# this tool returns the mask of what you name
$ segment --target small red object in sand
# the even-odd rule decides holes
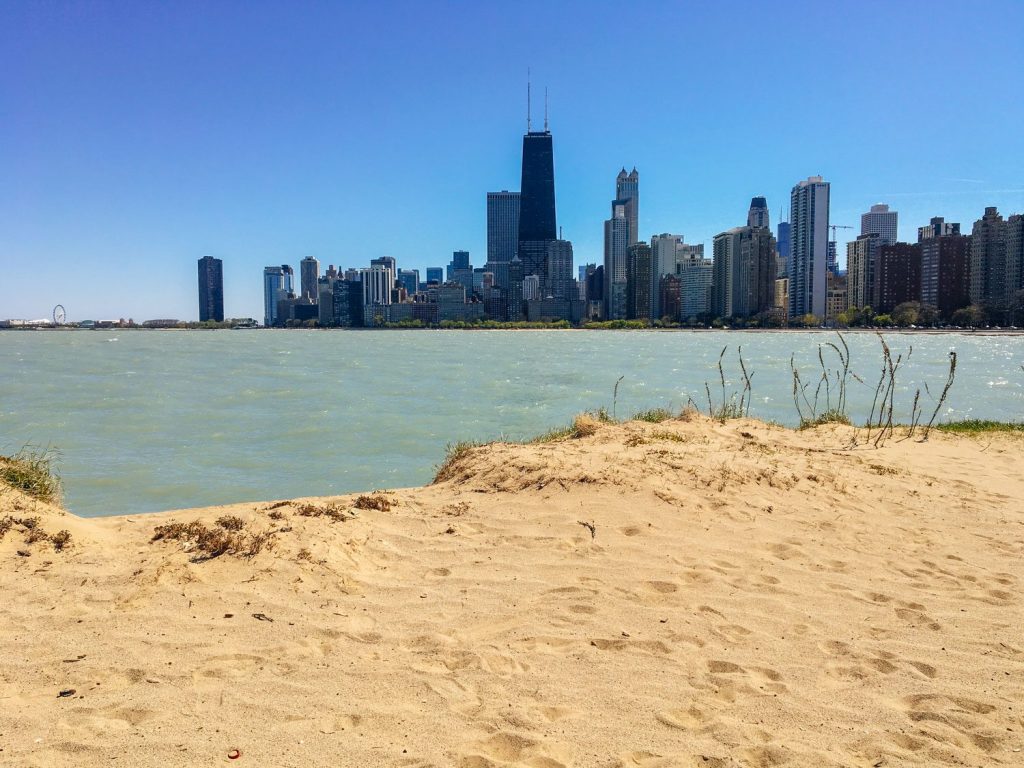
[[[241,755],[241,751],[237,749],[233,749],[228,752],[228,758],[232,760],[240,759]]]

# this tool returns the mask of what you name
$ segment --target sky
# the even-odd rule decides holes
[[[600,262],[615,176],[622,166],[640,172],[640,235],[672,232],[709,248],[715,233],[744,223],[751,196],[767,196],[773,228],[795,182],[819,174],[832,184],[831,222],[858,228],[860,214],[879,201],[899,211],[901,239],[916,240],[916,228],[938,214],[969,228],[990,204],[1005,215],[1024,211],[1024,100],[1019,93],[1024,61],[1024,2],[915,2],[572,2],[90,2],[25,1],[0,3],[0,318],[43,318],[60,302],[70,319],[198,319],[196,259],[208,254],[224,260],[226,316],[262,318],[262,267],[317,257],[323,266],[358,267],[381,255],[395,256],[401,269],[445,266],[454,250],[469,250],[475,266],[486,260],[486,192],[519,188],[528,68],[532,74],[535,126],[542,120],[544,87],[549,91],[558,221],[578,263]],[[840,229],[840,243],[857,234]]]

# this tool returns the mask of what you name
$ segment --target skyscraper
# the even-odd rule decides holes
[[[553,140],[545,119],[544,131],[531,131],[528,123],[528,130],[523,139],[523,146],[517,253],[523,263],[524,275],[538,275],[542,286],[547,278],[547,241],[557,239],[553,159]]]
[[[264,325],[269,327],[278,323],[278,302],[294,295],[293,290],[293,284],[294,272],[292,267],[287,265],[269,266],[264,268],[264,302],[265,308]]]
[[[847,243],[847,301],[848,307],[860,309],[873,305],[875,288],[875,269],[881,236],[878,232],[868,232]]]
[[[638,221],[639,201],[639,175],[635,166],[628,176],[623,166],[616,179],[616,198],[625,202],[625,216],[629,224],[628,241],[628,246],[639,241]]]
[[[653,275],[653,256],[651,248],[647,243],[637,242],[628,247],[627,256],[626,318],[630,319],[653,320],[654,299],[652,289],[656,285]]]
[[[426,267],[426,282],[429,283],[431,282],[444,283],[444,270],[440,267]]]
[[[830,184],[818,176],[812,176],[793,187],[791,193],[790,219],[791,229],[791,256],[788,270],[789,286],[790,318],[796,318],[811,313],[824,320],[826,309],[826,264],[829,240],[828,235],[830,192]]]
[[[605,319],[626,319],[627,255],[629,232],[629,224],[626,215],[626,200],[612,200],[612,217],[604,223],[604,239]]]
[[[487,260],[485,268],[494,273],[497,285],[503,288],[508,288],[508,265],[516,255],[519,233],[520,203],[520,193],[503,191],[487,193]]]
[[[419,270],[403,270],[399,271],[397,279],[410,297],[414,294],[418,292],[420,280],[419,277]]]
[[[887,204],[876,204],[871,206],[869,212],[861,214],[861,235],[876,233],[879,237],[878,246],[893,244],[898,241],[898,212],[890,210]]]
[[[921,300],[922,275],[921,271],[922,257],[920,244],[897,243],[880,245],[876,261],[874,299],[871,305],[877,313],[890,313],[901,303]]]
[[[970,237],[959,235],[959,225],[952,225],[957,227],[956,234],[928,235],[920,240],[921,256],[921,302],[936,308],[944,319],[950,319],[955,311],[970,304]]]
[[[681,319],[686,320],[699,317],[708,312],[708,302],[713,276],[713,261],[703,257],[703,245],[699,246],[689,246],[690,250],[677,259],[677,273],[681,282],[680,289]]]
[[[319,278],[319,261],[315,258],[310,256],[302,259],[300,263],[300,273],[301,297],[318,301],[318,293],[317,282]]]
[[[996,310],[1001,309],[1004,303],[1006,268],[1005,222],[996,207],[987,207],[982,218],[974,223],[972,233],[970,283],[970,295],[972,303],[982,305]]]
[[[753,197],[748,212],[747,227],[760,227],[769,228],[769,213],[765,197]]]
[[[791,226],[789,222],[784,221],[780,221],[777,226],[778,273],[777,277],[781,277],[788,274],[788,270],[791,257]]]
[[[223,298],[223,281],[222,260],[206,256],[198,260],[198,276],[199,318],[200,322],[212,320],[219,322],[224,321]]]
[[[573,299],[577,297],[572,276],[573,255],[572,242],[558,239],[548,241],[547,271],[548,277],[545,295],[560,299]]]
[[[454,251],[452,259],[447,268],[447,283],[457,282],[464,286],[467,295],[471,295],[473,289],[472,280],[473,269],[470,260],[470,255],[468,251]]]

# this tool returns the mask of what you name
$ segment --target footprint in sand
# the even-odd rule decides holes
[[[957,738],[951,738],[945,729],[950,729],[960,736],[968,739],[982,751],[991,753],[1002,749],[1005,733],[985,717],[997,710],[994,705],[968,698],[935,694],[919,694],[906,697],[902,700],[908,718],[917,725],[919,731],[937,741],[957,743]]]
[[[662,594],[670,594],[678,591],[678,586],[674,583],[663,581],[650,581],[645,582],[645,586],[652,591]]]
[[[697,730],[708,725],[708,715],[702,710],[695,706],[691,706],[686,709],[675,709],[659,712],[655,716],[658,721],[665,725],[682,730]]]
[[[496,764],[511,764],[528,765],[534,768],[566,768],[571,756],[568,749],[510,732],[499,732],[468,747],[459,763],[460,768],[490,768]]]

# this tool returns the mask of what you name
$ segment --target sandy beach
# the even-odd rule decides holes
[[[851,428],[834,426],[798,432],[750,420],[719,422],[698,418],[600,425],[593,435],[528,445],[496,444],[470,449],[431,486],[352,496],[243,504],[138,516],[80,519],[9,488],[0,492],[0,519],[9,519],[0,546],[0,764],[15,766],[533,766],[1002,766],[1024,766],[1024,481],[1020,435],[941,435],[849,449]]]

